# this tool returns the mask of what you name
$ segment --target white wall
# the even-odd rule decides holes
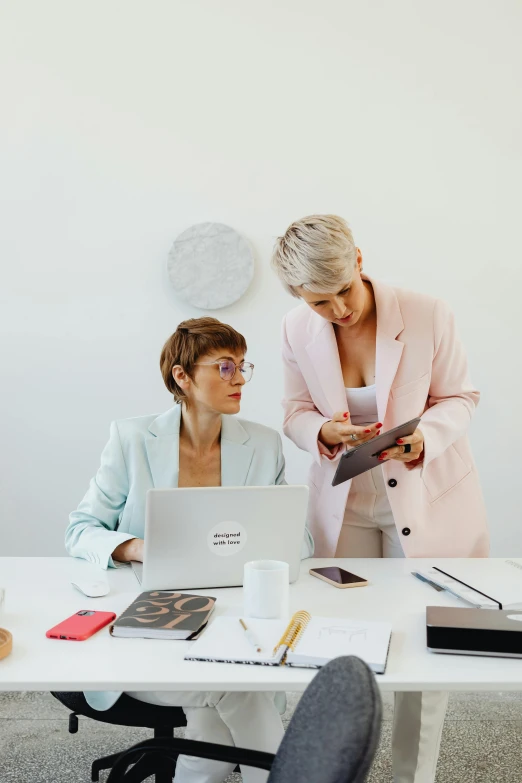
[[[441,0],[437,3],[282,0],[277,1],[211,0],[92,0],[88,3],[63,0],[0,3],[0,71],[2,75],[0,288],[1,364],[1,554],[61,554],[68,512],[78,503],[96,467],[112,419],[164,410],[171,404],[157,367],[160,346],[182,318],[198,314],[174,298],[163,268],[174,237],[192,223],[210,220],[228,222],[252,241],[258,263],[254,283],[244,300],[216,315],[246,333],[257,374],[246,395],[242,414],[280,427],[281,372],[278,347],[280,318],[295,302],[281,291],[267,264],[273,240],[292,220],[312,212],[335,212],[347,217],[364,254],[366,271],[393,283],[442,296],[454,307],[469,354],[473,378],[484,395],[471,432],[490,515],[494,554],[522,554],[520,501],[520,294],[522,287],[519,226],[522,138],[520,92],[522,7],[518,1]],[[293,481],[305,478],[307,457],[287,442],[288,476]]]

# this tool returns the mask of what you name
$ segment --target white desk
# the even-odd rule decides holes
[[[0,613],[0,625],[13,633],[13,653],[0,663],[0,691],[39,690],[73,691],[78,690],[255,690],[304,691],[316,671],[283,667],[264,667],[182,661],[190,642],[112,638],[107,627],[85,642],[71,642],[46,639],[46,630],[80,609],[110,610],[120,614],[140,591],[129,567],[107,572],[112,591],[106,598],[86,599],[70,585],[70,579],[81,574],[95,580],[101,572],[85,561],[65,558],[0,558],[0,586],[6,587],[6,603]],[[344,590],[336,589],[307,574],[311,566],[332,564],[331,560],[309,560],[303,562],[300,580],[290,587],[290,607],[292,611],[305,608],[314,614],[371,619],[390,619],[394,628],[386,673],[376,677],[382,690],[522,690],[522,660],[433,654],[425,648],[425,605],[460,605],[457,600],[418,581],[410,573],[417,566],[426,566],[430,561],[373,559],[363,560],[347,559],[335,562],[370,580],[369,587]],[[231,612],[240,614],[242,598],[241,588],[199,591],[218,597],[216,615]]]

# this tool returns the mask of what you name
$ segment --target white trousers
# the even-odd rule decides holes
[[[392,740],[393,783],[434,783],[442,731],[448,700],[448,693],[435,691],[425,692],[399,692],[395,694],[394,718]],[[374,557],[405,557],[387,496],[382,467],[378,466],[352,480],[335,557],[369,558]]]
[[[187,721],[185,737],[189,739],[276,753],[283,736],[284,731],[280,715],[274,703],[274,692],[127,692],[130,696],[141,701],[161,706],[179,706],[183,708]],[[235,765],[189,756],[180,756],[177,763],[174,783],[222,783],[233,771]],[[244,766],[241,771],[244,783],[266,783],[269,772]]]

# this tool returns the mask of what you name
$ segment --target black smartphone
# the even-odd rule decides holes
[[[366,586],[369,582],[365,579],[341,568],[333,567],[316,568],[310,569],[309,573],[314,576],[325,581],[338,588],[348,588],[362,586]]]

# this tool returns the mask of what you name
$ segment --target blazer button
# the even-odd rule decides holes
[[[406,536],[410,535],[411,531],[410,528],[405,527],[405,528],[402,529],[402,533],[405,537]]]
[[[393,478],[388,481],[388,485],[391,487],[395,487],[397,484],[397,480]]]

